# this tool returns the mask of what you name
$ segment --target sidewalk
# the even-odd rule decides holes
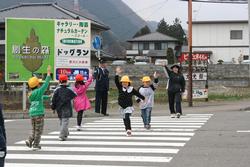
[[[219,101],[213,102],[194,102],[193,107],[188,107],[188,103],[183,103],[183,114],[190,113],[213,113],[225,111],[233,111],[250,110],[250,101],[248,100],[243,100],[239,101],[225,101],[217,102]],[[4,115],[5,119],[25,119],[29,118],[28,114],[27,112],[17,111],[4,111]],[[157,116],[164,116],[169,115],[169,113],[168,104],[155,104],[154,109],[153,107],[152,115]],[[113,105],[109,105],[108,112],[110,115],[110,117],[116,117],[120,115],[119,111],[118,113],[118,108],[119,108],[118,104],[111,104]],[[85,117],[102,117],[102,115],[97,113],[94,113],[93,109],[85,112]],[[55,114],[50,110],[46,110],[46,118],[57,118],[57,114]],[[135,108],[135,112],[133,114],[133,116],[140,116],[140,111],[137,104],[134,105]],[[76,116],[75,112],[74,114],[74,118]]]

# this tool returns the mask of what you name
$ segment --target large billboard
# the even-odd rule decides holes
[[[45,78],[47,66],[51,65],[53,69],[53,80],[57,80],[59,75],[63,73],[68,75],[70,80],[74,80],[74,76],[79,73],[85,75],[83,76],[88,77],[89,67],[90,69],[91,43],[91,25],[90,21],[80,20],[66,20],[62,19],[58,20],[42,19],[28,19],[6,18],[6,52],[5,56],[6,64],[5,72],[6,82],[26,82],[32,76],[36,76],[40,78]]]

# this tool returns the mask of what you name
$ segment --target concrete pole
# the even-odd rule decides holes
[[[26,111],[26,97],[27,99],[26,92],[26,84],[24,81],[23,86],[22,92],[23,96],[23,99],[22,97],[23,101],[23,104],[22,105],[23,111]]]
[[[189,0],[188,3],[188,46],[189,56],[188,60],[189,64],[188,69],[188,101],[189,107],[192,107],[193,105],[193,96],[192,98],[193,94],[192,79],[192,0]]]
[[[249,39],[248,43],[249,47],[249,57],[250,55],[250,0],[248,0],[248,21],[249,35]]]

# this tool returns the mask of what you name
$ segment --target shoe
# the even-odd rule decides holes
[[[102,114],[105,116],[109,116],[109,114]]]
[[[65,141],[67,139],[65,137],[63,138],[64,137],[59,137],[59,141]]]
[[[148,131],[150,129],[150,125],[145,125],[145,127]]]
[[[25,143],[27,147],[31,148],[32,146],[32,142],[28,141],[30,140],[25,140]]]
[[[76,130],[79,131],[81,131],[81,126],[76,126]]]
[[[126,133],[128,137],[132,136],[132,131],[131,130],[127,130]]]
[[[170,118],[171,116],[171,118],[175,118],[175,114],[171,114]]]
[[[42,149],[41,148],[41,146],[39,145],[35,146],[33,146],[32,150],[35,151]]]
[[[179,118],[180,118],[181,114],[179,113],[177,113],[176,117]]]

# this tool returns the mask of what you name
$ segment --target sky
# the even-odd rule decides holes
[[[176,17],[180,18],[184,27],[188,27],[186,23],[188,18],[188,3],[183,1],[177,0],[121,0],[124,2],[134,11],[146,21],[160,21],[163,17],[170,25]],[[209,3],[205,3],[193,2],[193,20],[199,21],[216,20],[248,20],[248,8],[247,4],[227,4]]]

